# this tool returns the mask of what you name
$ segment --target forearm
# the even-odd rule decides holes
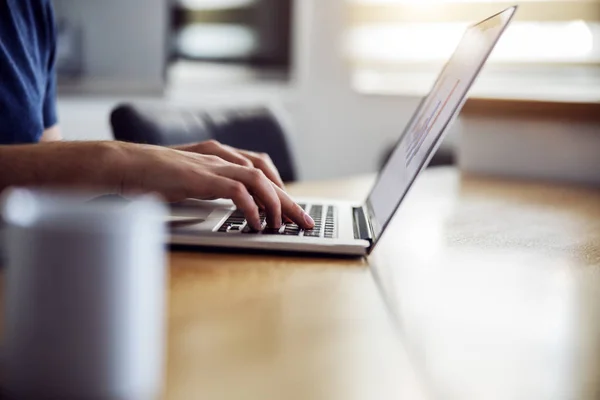
[[[0,191],[12,186],[61,187],[61,188],[76,187],[84,189],[100,189],[111,192],[119,190],[121,170],[119,148],[110,142],[61,142],[57,143],[44,143],[32,145],[0,146]]]

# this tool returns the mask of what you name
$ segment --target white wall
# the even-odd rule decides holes
[[[80,29],[82,36],[83,68],[87,78],[99,82],[113,82],[129,87],[142,88],[147,87],[146,91],[164,87],[164,69],[166,57],[167,1],[160,0],[53,0],[57,19],[65,18]]]
[[[505,118],[501,121],[480,117],[465,117],[460,121],[459,128],[461,136],[458,158],[461,169],[465,172],[488,175],[559,181],[596,185],[600,185],[600,125],[581,121],[524,120],[520,118]]]
[[[106,100],[66,99],[58,101],[58,106],[59,122],[63,136],[67,140],[108,140],[112,139],[108,116],[112,107],[117,103],[113,100]]]

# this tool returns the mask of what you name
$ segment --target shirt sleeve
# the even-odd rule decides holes
[[[43,106],[43,119],[44,129],[47,129],[57,124],[58,120],[56,105],[56,92],[57,88],[56,77],[56,61],[57,41],[56,26],[52,6],[49,1],[47,8],[47,24],[49,28],[48,41],[48,56],[47,73],[46,78],[47,80]]]
[[[52,74],[48,76],[48,81],[45,96],[43,108],[43,117],[44,129],[50,128],[56,125],[58,121],[56,106],[56,77],[54,71]]]

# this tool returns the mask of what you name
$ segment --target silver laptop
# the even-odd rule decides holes
[[[200,246],[214,248],[316,253],[355,256],[367,255],[372,251],[419,173],[426,167],[467,98],[468,92],[498,41],[516,12],[516,5],[468,28],[450,60],[446,64],[428,96],[424,98],[395,147],[394,151],[381,171],[371,192],[363,204],[355,204],[324,199],[295,199],[315,221],[316,225],[313,230],[303,230],[294,224],[284,224],[277,232],[268,228],[258,232],[249,228],[243,215],[228,201],[190,201],[173,208],[170,244]]]

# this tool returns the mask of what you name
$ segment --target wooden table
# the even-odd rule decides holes
[[[374,254],[369,259],[343,260],[317,258],[172,252],[166,399],[367,399],[418,398],[495,399],[591,399],[600,397],[600,191],[568,186],[460,177],[453,169],[428,169],[404,203]],[[322,195],[361,201],[368,191],[372,176],[346,181],[296,184],[289,191],[298,196]]]

